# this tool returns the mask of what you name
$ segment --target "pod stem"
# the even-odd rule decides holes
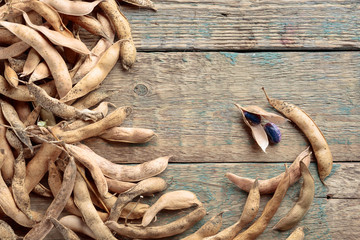
[[[266,97],[268,102],[270,102],[270,99],[268,95],[267,96],[267,92],[266,92],[264,87],[262,87],[263,93],[264,91],[265,97]]]

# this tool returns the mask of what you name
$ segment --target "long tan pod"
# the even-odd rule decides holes
[[[305,237],[304,231],[304,227],[299,227],[295,229],[286,240],[303,240]]]
[[[11,104],[4,100],[0,99],[0,103],[3,116],[4,116],[8,123],[12,126],[14,131],[16,135],[22,143],[24,143],[33,153],[33,147],[30,138],[26,133],[25,130],[26,126],[24,124],[20,119],[15,109]]]
[[[50,220],[51,217],[58,218],[70,196],[74,187],[76,172],[76,165],[73,159],[71,157],[69,162],[65,169],[63,177],[63,182],[60,190],[48,208],[46,212],[44,217],[41,222],[37,224],[25,235],[24,240],[39,240],[44,239],[49,232],[50,232],[53,227],[53,225]]]
[[[7,82],[4,77],[3,78],[0,74],[0,93],[5,96],[11,99],[21,101],[35,101],[35,98],[29,91],[26,85],[20,85],[16,88],[11,87]],[[39,86],[46,91],[48,95],[54,95],[55,92],[56,94],[56,90],[54,81],[51,81],[44,84],[40,85]]]
[[[0,60],[3,59],[7,59],[11,57],[16,57],[23,53],[28,49],[30,48],[30,45],[23,41],[21,41],[14,43],[7,47],[0,47]]]
[[[56,31],[50,29],[44,26],[40,26],[32,23],[28,16],[26,12],[23,12],[23,18],[24,18],[27,25],[32,28],[40,32],[50,40],[55,45],[69,48],[81,54],[90,54],[90,51],[82,41],[73,37],[69,37],[64,35],[63,34]]]
[[[61,102],[67,102],[81,97],[94,90],[99,86],[109,73],[115,65],[120,55],[120,48],[121,40],[119,40],[106,50],[97,63],[94,68],[81,79],[67,94],[67,95],[61,98]]]
[[[261,235],[266,228],[270,221],[277,211],[290,185],[290,178],[287,167],[286,168],[285,173],[282,178],[272,198],[268,202],[265,207],[260,217],[246,230],[235,237],[234,240],[251,240],[255,239],[260,235]]]
[[[202,206],[200,206],[185,216],[170,223],[162,226],[146,227],[147,228],[137,226],[120,224],[114,221],[109,221],[105,224],[111,229],[123,236],[131,238],[144,239],[155,239],[173,236],[181,233],[189,229],[193,226],[199,221],[206,215],[206,209]]]
[[[297,125],[307,137],[311,145],[315,155],[317,161],[318,169],[320,180],[324,183],[325,178],[331,173],[333,162],[333,157],[327,142],[324,136],[321,131],[316,124],[307,113],[295,105],[286,102],[281,100],[271,98],[268,96],[263,88],[265,94],[268,101],[274,108],[285,116]]]
[[[8,30],[4,28],[0,28],[0,36],[3,36],[0,39],[0,43],[6,45],[11,45],[15,43],[22,41],[18,38]]]
[[[104,131],[99,137],[109,141],[123,142],[130,143],[145,143],[149,141],[154,137],[155,137],[155,133],[154,131],[150,129],[140,128],[134,128],[118,127],[114,127]]]
[[[161,178],[157,177],[152,177],[154,178],[150,178],[140,181],[137,185],[125,192],[120,194],[119,195],[114,205],[112,206],[108,220],[111,221],[117,221],[119,218],[123,209],[124,209],[126,205],[136,197],[142,195],[146,195],[151,194],[162,191],[166,189],[167,185],[166,181]]]
[[[73,215],[68,215],[63,217],[58,221],[66,227],[76,232],[78,232],[88,236],[94,239],[96,239],[96,237],[94,233],[93,232],[80,217]]]
[[[220,232],[213,236],[208,237],[203,239],[204,240],[230,240],[234,238],[244,227],[254,220],[258,212],[260,204],[260,196],[258,180],[256,179],[252,186],[251,190],[250,190],[245,204],[241,215],[238,221],[232,225],[226,228]]]
[[[30,115],[31,111],[29,103],[30,102],[16,101],[12,103],[16,111],[17,112],[20,119],[26,126],[25,122],[29,115]]]
[[[34,188],[32,191],[34,193],[40,196],[48,198],[53,198],[53,195],[50,189],[46,188],[45,186],[40,183],[38,183]]]
[[[168,192],[163,195],[148,209],[143,217],[141,225],[144,227],[148,226],[156,215],[159,212],[164,209],[169,210],[177,210],[189,208],[193,206],[198,206],[202,205],[202,204],[194,193],[186,190],[176,190],[178,191],[174,191]]]
[[[100,89],[91,92],[82,98],[75,102],[75,103],[71,105],[79,109],[83,109],[90,108],[94,106],[99,103],[106,98],[118,92],[117,90],[106,90],[99,88]]]
[[[103,30],[101,23],[95,18],[91,16],[88,15],[80,16],[65,15],[64,17],[69,20],[80,26],[89,32],[97,36],[100,36],[106,39],[110,37],[108,36],[107,36]]]
[[[63,140],[66,143],[75,143],[94,136],[98,136],[102,132],[108,128],[120,125],[131,112],[131,107],[120,107],[115,110],[105,117],[97,122],[93,123],[77,129],[68,131],[62,131],[57,128],[53,131],[59,139]]]
[[[41,61],[41,57],[34,48],[31,48],[28,54],[22,71],[21,76],[26,76],[30,74],[34,71],[36,67]]]
[[[4,26],[22,40],[28,44],[36,50],[43,58],[46,62],[51,72],[55,82],[56,87],[60,97],[65,96],[68,91],[72,88],[72,83],[70,75],[68,70],[66,64],[61,56],[55,48],[43,37],[39,33],[27,26],[10,22],[0,21],[0,25]]]
[[[220,212],[220,213],[214,216],[201,227],[195,232],[192,234],[182,239],[183,240],[202,240],[207,237],[215,235],[221,228],[222,224],[222,218],[223,212]]]
[[[101,196],[105,196],[108,192],[108,187],[106,179],[98,165],[90,159],[88,158],[84,155],[79,154],[75,151],[71,151],[71,148],[69,148],[69,154],[71,155],[85,167],[89,170],[96,186],[98,191],[99,192]],[[68,144],[65,144],[65,148],[67,148]]]
[[[115,0],[108,0],[100,3],[99,6],[111,21],[115,29],[117,35],[120,40],[127,40],[122,43],[120,49],[120,60],[123,68],[127,70],[132,67],[135,62],[136,58],[136,49],[132,38],[130,24],[126,18],[121,12]]]
[[[31,75],[30,74],[29,82],[32,82],[40,80],[47,78],[51,76],[51,74],[50,70],[45,62],[42,62],[38,64]]]
[[[1,106],[0,108],[0,147],[1,155],[0,157],[2,161],[1,164],[1,173],[3,177],[3,178],[6,182],[10,182],[13,177],[14,171],[14,165],[15,159],[12,151],[6,139],[6,130],[7,130],[3,124],[7,124],[5,119],[2,113]]]
[[[157,11],[157,10],[154,4],[151,0],[124,0],[124,2],[130,3],[130,4],[141,7],[146,8],[153,9],[151,10]]]
[[[124,165],[116,164],[104,158],[97,154],[85,145],[81,144],[69,146],[75,151],[77,151],[81,154],[85,155],[92,160],[98,164],[102,171],[105,176],[121,181],[135,182],[151,177],[158,175],[166,169],[168,165],[169,160],[172,156],[161,157],[136,165]]]
[[[69,0],[40,0],[41,2],[45,2],[53,7],[60,13],[69,15],[78,16],[86,15],[92,12],[93,10],[99,3],[103,1],[104,0],[96,0],[92,2],[82,2],[78,1],[74,2]]]
[[[294,227],[305,215],[310,207],[311,204],[314,198],[315,192],[315,187],[314,180],[310,172],[305,164],[301,160],[300,163],[301,174],[303,178],[303,184],[300,193],[299,198],[296,203],[286,215],[281,219],[279,221],[273,228],[275,230],[285,231],[290,229]]]
[[[74,189],[74,200],[76,205],[82,213],[84,220],[86,224],[92,231],[96,237],[96,239],[107,240],[117,240],[112,234],[108,227],[105,226],[105,225],[99,216],[90,198],[89,192],[86,184],[81,175],[77,171],[76,177],[76,181]]]
[[[18,209],[14,200],[12,194],[8,188],[2,177],[0,177],[0,206],[3,211],[7,216],[11,218],[17,223],[22,226],[30,228],[31,227],[36,223],[32,220],[27,217],[23,212]]]
[[[31,112],[25,120],[26,121],[23,121],[26,127],[33,125],[35,125],[37,120],[39,117],[41,109],[42,109],[41,106],[36,106]]]
[[[18,238],[14,232],[10,225],[8,225],[5,221],[1,220],[0,221],[0,240],[16,240]]]
[[[28,82],[27,86],[32,95],[36,97],[36,102],[45,109],[62,118],[67,120],[72,119],[82,119],[86,121],[89,120],[95,121],[102,118],[102,114],[87,109],[81,110],[76,108],[59,101],[59,100],[48,95],[45,90],[31,82]]]
[[[105,178],[108,185],[109,191],[112,192],[116,193],[120,193],[124,192],[128,190],[136,185],[136,183],[126,182],[113,179],[107,178]]]
[[[56,146],[49,143],[42,143],[39,150],[38,151],[35,155],[28,163],[26,167],[26,171],[25,186],[27,193],[30,193],[33,189],[40,181],[48,171],[48,165],[50,161],[55,161],[62,151],[61,149]]]
[[[56,219],[54,218],[50,218],[50,220],[55,227],[58,231],[63,237],[66,240],[80,240],[80,238],[70,229],[65,226]]]
[[[299,154],[290,166],[288,170],[290,177],[290,185],[292,185],[300,179],[301,175],[299,162],[302,160],[306,166],[309,166],[311,158],[311,152],[309,147]],[[266,194],[270,194],[276,191],[277,186],[285,173],[281,173],[281,174],[275,177],[269,179],[263,180],[259,180],[259,187],[261,195]],[[225,173],[226,177],[237,186],[241,189],[245,191],[249,192],[250,189],[255,180],[250,178],[244,178],[232,173]]]

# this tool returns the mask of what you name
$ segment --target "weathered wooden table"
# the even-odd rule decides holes
[[[270,96],[296,104],[305,110],[316,122],[328,141],[334,157],[333,171],[326,181],[328,188],[322,185],[318,177],[315,160],[311,164],[310,170],[315,179],[316,189],[315,198],[308,213],[299,225],[306,226],[306,239],[360,239],[360,107],[360,53],[360,2],[350,0],[307,1],[293,0],[265,1],[259,0],[218,0],[214,1],[186,0],[156,0],[157,12],[121,4],[122,9],[132,26],[133,34],[138,51],[137,62],[131,70],[126,72],[117,64],[101,87],[109,89],[119,89],[120,93],[107,99],[119,106],[128,105],[133,107],[133,114],[123,125],[155,129],[158,137],[147,144],[135,145],[111,143],[95,138],[84,141],[98,153],[115,162],[124,163],[140,163],[160,156],[173,155],[170,165],[161,176],[172,182],[168,190],[183,189],[194,191],[205,205],[208,215],[191,230],[173,239],[179,239],[191,233],[218,212],[225,210],[223,227],[227,227],[239,219],[247,194],[236,187],[223,175],[228,171],[242,176],[265,178],[277,175],[284,170],[284,163],[291,163],[295,158],[309,143],[300,130],[292,123],[280,125],[284,140],[279,144],[270,146],[265,155],[255,143],[234,104],[257,105],[273,112],[260,87],[265,87]],[[291,231],[281,232],[273,231],[272,226],[285,214],[298,198],[301,182],[290,188],[280,208],[266,230],[258,239],[286,239]],[[182,213],[168,213],[162,217],[169,221],[175,219]],[[61,239],[54,229],[47,239]],[[270,196],[262,196],[260,213]],[[159,195],[143,201],[153,203]],[[42,200],[34,198],[34,204],[43,204]]]

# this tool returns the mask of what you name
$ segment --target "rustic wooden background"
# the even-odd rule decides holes
[[[334,157],[334,167],[332,173],[326,180],[327,188],[320,183],[314,160],[310,168],[315,179],[316,195],[310,210],[300,224],[306,227],[306,239],[360,239],[360,233],[360,107],[360,52],[360,2],[351,0],[306,1],[300,0],[216,0],[212,1],[190,0],[154,0],[158,11],[142,9],[121,3],[121,8],[131,24],[138,53],[136,64],[130,71],[124,72],[118,63],[103,84],[101,88],[121,90],[119,94],[107,99],[119,106],[128,105],[133,107],[133,112],[123,125],[152,128],[159,137],[146,144],[135,145],[111,143],[95,138],[84,141],[96,152],[117,163],[140,163],[163,155],[173,155],[170,165],[161,176],[173,183],[168,190],[187,189],[195,192],[206,207],[208,215],[192,229],[174,239],[179,239],[194,231],[214,215],[223,210],[231,210],[223,214],[225,228],[239,219],[247,194],[236,187],[223,176],[227,172],[233,172],[242,176],[266,178],[277,175],[284,170],[283,163],[291,163],[295,158],[309,143],[299,129],[290,122],[280,126],[283,136],[281,144],[269,146],[266,154],[255,144],[234,103],[245,105],[257,105],[274,112],[267,102],[260,87],[265,87],[269,95],[296,104],[305,110],[316,122],[328,141]],[[290,188],[280,208],[266,230],[258,239],[285,239],[291,233],[272,231],[272,226],[285,214],[298,198],[301,182]],[[158,216],[159,222],[172,220],[182,214],[168,212]],[[33,205],[42,208],[46,207],[44,201],[34,196]],[[47,239],[60,239],[59,235],[53,230]],[[263,196],[261,207],[265,205],[270,196]],[[91,43],[94,39],[85,34],[82,38]],[[160,194],[151,199],[145,199],[144,202],[153,203]]]

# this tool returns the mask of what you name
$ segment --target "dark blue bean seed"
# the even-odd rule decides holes
[[[281,140],[281,134],[280,130],[276,124],[270,122],[266,124],[265,123],[264,129],[266,133],[268,136],[269,140],[273,143],[279,143]]]
[[[255,125],[257,125],[261,123],[261,116],[256,114],[251,113],[244,111],[245,118],[252,124]]]

